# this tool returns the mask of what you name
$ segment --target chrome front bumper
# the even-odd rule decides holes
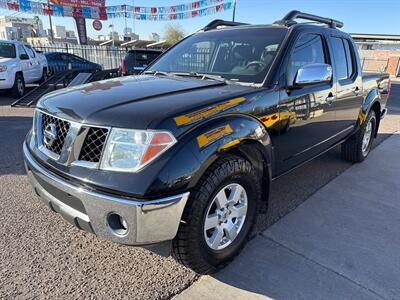
[[[122,198],[104,194],[71,184],[60,177],[48,171],[36,162],[30,153],[25,143],[23,149],[26,170],[30,181],[35,191],[46,204],[53,210],[59,213],[68,221],[79,228],[93,233],[102,238],[115,242],[130,245],[145,245],[152,244],[173,239],[177,232],[185,205],[189,196],[189,192],[175,196],[154,200],[145,201],[133,199]],[[110,223],[110,215],[120,215],[127,222],[126,230],[117,230]],[[75,203],[75,208],[68,204]]]

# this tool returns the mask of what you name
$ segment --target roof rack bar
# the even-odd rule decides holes
[[[217,19],[212,21],[203,28],[202,27],[201,31],[206,31],[210,30],[215,29],[220,26],[233,26],[248,25],[247,23],[243,23],[230,21],[220,20],[222,19]]]
[[[342,28],[344,25],[344,23],[340,21],[332,19],[306,13],[301,12],[296,10],[292,10],[294,11],[291,11],[285,16],[280,20],[275,22],[275,24],[281,24],[279,25],[289,26],[295,24],[294,19],[302,19],[314,21],[321,23],[327,24],[328,25],[332,28],[337,28],[335,27]]]

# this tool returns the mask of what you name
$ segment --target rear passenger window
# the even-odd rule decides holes
[[[347,39],[343,39],[338,37],[333,37],[331,38],[336,65],[336,72],[339,80],[351,78],[354,73],[355,68],[354,67],[354,61],[350,43]]]
[[[352,44],[351,46],[350,42],[346,39],[343,40],[344,44],[346,53],[347,63],[348,75],[349,79],[354,73],[354,69],[355,69],[353,65],[354,61],[353,56],[351,49],[352,49]]]
[[[348,74],[348,70],[346,54],[344,46],[343,41],[341,38],[333,37],[331,38],[333,49],[333,51],[335,59],[335,64],[336,72],[338,79],[338,80],[345,79],[349,78]]]
[[[289,64],[288,75],[288,81],[291,85],[295,78],[297,72],[299,68],[303,66],[308,64],[319,63],[326,63],[323,42],[321,36],[316,34],[306,34],[301,37],[297,41],[294,47]]]

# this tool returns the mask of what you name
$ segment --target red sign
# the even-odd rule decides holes
[[[100,31],[102,28],[102,24],[100,20],[94,20],[92,24],[92,25],[95,30]]]
[[[50,2],[57,5],[69,6],[76,7],[83,7],[81,6],[90,7],[105,7],[105,0],[51,0]]]

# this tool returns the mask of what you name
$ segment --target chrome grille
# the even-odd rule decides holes
[[[58,155],[60,155],[65,142],[66,137],[70,128],[70,124],[69,122],[44,113],[42,114],[41,135],[43,136],[47,126],[51,124],[54,124],[57,132],[56,138],[52,144],[50,145],[45,144],[47,143],[42,143],[44,144],[42,145],[50,151]]]
[[[79,156],[79,161],[84,161],[98,163],[100,160],[101,156],[108,133],[108,129],[102,128],[91,127],[88,131]]]

